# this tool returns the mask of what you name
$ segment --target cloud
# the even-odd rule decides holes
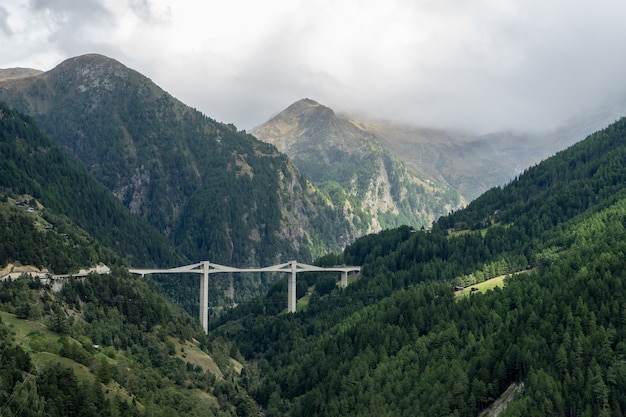
[[[0,35],[21,46],[0,56],[0,66],[31,66],[47,69],[72,56],[93,52],[106,54],[147,75],[170,93],[214,118],[251,129],[301,97],[310,97],[336,109],[413,124],[470,129],[479,132],[501,129],[547,129],[594,107],[622,101],[626,90],[626,56],[620,53],[626,41],[626,27],[621,21],[626,14],[626,3],[620,0],[555,0],[548,2],[536,0],[417,1],[331,0],[231,0],[227,2],[197,2],[189,0],[33,0],[25,7],[22,0],[10,0],[0,8]]]
[[[4,7],[0,6],[0,31],[2,31],[6,36],[10,36],[14,33],[13,32],[8,23],[7,19],[9,15],[8,11]]]

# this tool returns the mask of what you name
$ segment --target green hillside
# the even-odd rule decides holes
[[[166,238],[145,222],[135,217],[121,204],[117,201],[105,187],[93,179],[83,167],[40,132],[34,121],[0,103],[0,196],[4,202],[0,206],[13,205],[12,210],[5,208],[0,211],[0,220],[3,224],[0,263],[19,261],[23,264],[31,263],[48,267],[55,273],[64,273],[100,262],[120,262],[113,252],[120,254],[126,263],[175,265],[182,257],[177,255]],[[30,220],[21,215],[29,208],[33,211]],[[93,242],[95,237],[101,244],[88,245],[84,242]],[[25,203],[16,213],[15,203]],[[77,225],[89,234],[79,232],[73,224]],[[24,201],[23,196],[29,196],[29,201]]]
[[[165,238],[144,222],[131,214],[75,160],[63,152],[38,130],[34,121],[0,103],[0,269],[4,271],[0,283],[0,416],[175,416],[179,415],[252,416],[259,407],[247,396],[241,381],[242,364],[232,357],[229,343],[208,338],[196,319],[166,300],[151,282],[131,276],[125,268],[129,263],[172,263],[179,260]],[[71,273],[101,263],[109,265],[112,271],[108,274],[69,279],[60,292],[36,278],[23,274],[17,278],[4,278],[5,274],[18,267],[36,268],[53,273]]]
[[[360,278],[344,290],[336,289],[327,294],[313,294],[305,308],[293,315],[282,315],[270,306],[284,295],[284,284],[276,286],[266,299],[237,308],[220,319],[218,333],[236,341],[255,377],[249,382],[253,396],[271,415],[300,416],[476,416],[506,392],[517,392],[501,416],[616,415],[626,414],[626,298],[624,292],[626,264],[626,118],[618,122],[527,171],[506,186],[491,190],[462,210],[440,219],[430,231],[417,231],[404,227],[364,237],[345,249],[342,258],[346,264],[363,265]],[[454,287],[470,285],[505,273],[504,289],[471,292],[469,297],[454,297]]]
[[[184,124],[217,129],[203,138],[199,151],[215,156],[215,166],[199,166],[189,159],[172,163],[188,153],[177,140],[149,142],[154,135],[130,132],[145,115],[145,130],[162,119],[172,123],[178,117],[205,117],[195,113],[175,113],[176,102],[163,93],[161,113],[134,113],[131,126],[110,137],[108,119],[93,118],[83,111],[85,129],[100,120],[102,147],[77,141],[98,154],[96,163],[133,171],[115,194],[145,220],[138,220],[78,163],[38,131],[34,121],[0,104],[0,264],[28,264],[62,273],[100,262],[112,265],[112,275],[73,279],[58,293],[28,277],[0,282],[0,415],[259,415],[279,416],[479,416],[497,401],[505,408],[498,416],[618,416],[626,414],[626,158],[626,118],[528,170],[505,186],[492,189],[463,209],[441,218],[427,231],[405,226],[362,237],[338,254],[316,260],[321,265],[362,265],[360,277],[343,290],[334,284],[334,274],[298,274],[297,295],[302,298],[297,314],[285,314],[286,280],[275,283],[266,295],[211,317],[211,335],[204,335],[196,319],[164,300],[151,283],[132,277],[121,265],[141,263],[174,264],[180,260],[165,237],[147,223],[148,192],[165,189],[174,194],[161,195],[159,225],[179,248],[238,262],[268,260],[296,254],[311,257],[342,235],[344,221],[274,148],[222,124]],[[119,90],[116,83],[137,75],[117,63],[94,57],[65,63],[58,71],[29,78],[29,93],[20,95],[24,106],[40,109],[39,118],[63,115],[62,106],[50,114],[51,96],[68,100],[77,91],[87,93],[79,103],[81,110],[121,97],[99,94]],[[177,290],[187,309],[197,301],[197,288],[179,279]],[[503,287],[484,288],[478,283],[504,275]],[[153,99],[147,80],[142,88],[122,90]],[[250,279],[243,286],[248,297],[263,290]],[[164,172],[179,172],[181,182],[159,181]],[[188,190],[188,167],[203,177]],[[130,162],[154,163],[147,177]],[[73,73],[84,84],[62,84],[69,79],[54,76]],[[182,190],[190,193],[175,207],[170,199]],[[118,154],[120,140],[141,137]],[[455,296],[455,287],[470,287],[468,296]],[[76,87],[72,95],[63,95],[62,85]],[[290,235],[290,230],[310,228],[308,234]],[[49,125],[70,129],[61,118]],[[136,156],[166,154],[163,159]],[[114,117],[127,117],[128,107]],[[79,129],[67,134],[82,138]]]
[[[154,287],[120,269],[116,269],[107,276],[92,275],[82,280],[72,280],[64,286],[61,292],[55,292],[35,279],[23,276],[15,280],[0,281],[0,415],[5,416],[237,416],[253,416],[258,408],[240,384],[241,365],[229,357],[227,345],[207,338],[197,322],[180,309],[166,302]]]
[[[69,59],[47,72],[23,78],[0,80],[0,99],[33,118],[47,135],[64,150],[72,155],[132,213],[147,223],[162,236],[153,235],[155,244],[167,237],[169,245],[190,262],[207,261],[241,267],[264,266],[295,259],[305,262],[331,251],[338,251],[356,238],[350,222],[343,211],[334,206],[327,195],[319,192],[296,168],[284,154],[231,125],[218,122],[180,102],[144,76],[114,60],[101,55],[92,54]],[[265,293],[276,277],[257,274],[233,280],[211,280],[210,305],[221,305],[244,301]],[[180,280],[163,280],[163,290],[182,304],[197,299],[197,285],[184,277]],[[173,266],[157,249],[146,249],[145,256],[132,266]],[[104,242],[124,242],[128,237],[146,235],[145,230],[127,229]],[[89,196],[78,196],[79,201],[64,201],[79,216],[85,211],[79,205]],[[118,253],[126,255],[146,246],[136,244],[126,248],[115,247]],[[118,217],[103,212],[102,217],[110,217],[115,221]],[[103,221],[99,219],[89,227],[95,227]],[[91,232],[83,222],[80,226]],[[86,213],[90,219],[96,214]]]

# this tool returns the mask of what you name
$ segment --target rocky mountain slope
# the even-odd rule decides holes
[[[400,225],[427,226],[435,219],[460,206],[463,202],[454,191],[435,177],[428,177],[407,169],[404,163],[385,149],[376,135],[363,129],[352,121],[335,114],[333,110],[310,99],[303,99],[293,104],[264,124],[254,129],[251,133],[261,140],[271,143],[291,158],[301,171],[311,178],[320,188],[326,191],[336,206],[343,207],[344,212],[353,219],[362,234]]]
[[[9,68],[7,69],[0,69],[0,80],[20,78],[24,77],[28,77],[41,74],[43,71],[27,68]]]
[[[388,121],[367,119],[335,111],[310,99],[302,99],[250,132],[257,137],[272,144],[292,158],[295,164],[319,186],[361,226],[363,231],[370,231],[402,224],[430,225],[437,218],[459,208],[489,189],[510,182],[527,168],[581,140],[586,136],[619,118],[621,114],[620,108],[599,109],[574,119],[559,128],[548,131],[529,133],[504,131],[478,135],[433,128],[401,125]],[[407,200],[407,196],[414,196],[413,200]]]

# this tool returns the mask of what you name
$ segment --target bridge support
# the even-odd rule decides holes
[[[209,262],[204,261],[206,262],[202,262],[202,275],[200,288],[199,319],[203,329],[204,329],[205,333],[208,333],[208,294],[209,272]]]
[[[348,285],[348,279],[347,281],[348,272],[346,271],[342,271],[341,274],[341,286],[342,288],[346,288]]]
[[[297,261],[291,261],[291,274],[288,281],[288,313],[296,313],[296,287],[297,265]]]

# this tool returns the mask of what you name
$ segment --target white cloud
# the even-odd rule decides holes
[[[253,127],[298,99],[307,96],[339,110],[354,111],[415,124],[471,128],[483,131],[505,128],[542,128],[552,126],[581,111],[622,98],[626,90],[626,57],[621,51],[626,40],[626,27],[621,21],[626,14],[626,3],[620,0],[555,0],[547,2],[536,0],[391,0],[382,2],[374,0],[270,0],[263,2],[248,0],[215,1],[167,0],[7,0],[0,9],[0,67],[23,66],[48,69],[69,57],[92,52],[103,53],[147,75],[170,93],[214,118],[245,128]]]

